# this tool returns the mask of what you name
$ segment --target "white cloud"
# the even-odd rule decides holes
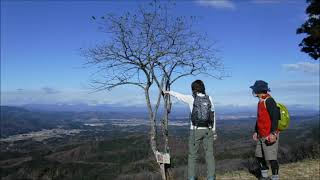
[[[36,104],[88,104],[92,105],[107,104],[115,104],[127,106],[132,105],[144,105],[145,101],[143,92],[138,89],[130,88],[118,88],[114,90],[110,91],[104,91],[92,93],[90,90],[68,89],[59,90],[52,88],[45,87],[38,89],[20,89],[9,91],[1,91],[1,105],[13,105]],[[152,101],[154,98],[152,95]]]
[[[231,9],[235,9],[235,4],[230,0],[197,0],[196,2],[201,5],[215,8]]]
[[[319,100],[320,96],[319,91],[320,86],[318,81],[308,80],[293,80],[289,81],[283,81],[273,82],[271,85],[271,92],[276,98],[276,99],[285,104],[298,105],[296,104],[303,105],[308,105],[314,107],[319,107]]]
[[[286,4],[286,5],[290,4],[301,5],[299,4],[303,5],[300,3],[305,3],[305,1],[291,0],[253,0],[249,1],[249,3],[259,5],[263,5],[261,6],[268,5],[273,5]]]
[[[282,2],[284,2],[284,0],[252,0],[251,2],[255,4],[276,4]]]
[[[47,94],[54,94],[59,93],[59,91],[53,88],[47,87],[43,87],[42,90]]]
[[[145,105],[145,97],[143,91],[139,89],[127,87],[123,88],[119,87],[111,91],[104,91],[92,93],[88,90],[72,89],[54,89],[60,93],[48,93],[41,88],[33,90],[27,89],[20,89],[9,91],[1,91],[1,105],[13,105],[36,104],[88,104],[92,105],[107,104],[114,104],[126,106],[137,105]],[[281,102],[287,105],[308,105],[314,107],[319,107],[319,92],[320,88],[319,81],[312,78],[306,78],[308,79],[276,80],[268,81],[273,96]],[[208,94],[212,96],[216,105],[221,107],[231,104],[239,106],[255,106],[257,102],[257,98],[254,98],[249,87],[252,84],[243,84],[236,88],[228,90],[223,90],[218,88],[213,91],[209,88],[207,88]],[[151,96],[152,102],[155,102],[157,94],[155,90],[151,90]],[[176,106],[188,107],[184,104],[177,102],[176,98],[172,98]],[[188,94],[189,90],[185,90],[177,88],[173,88],[179,92]]]
[[[319,93],[320,89],[319,80],[314,80],[314,78],[309,78],[305,79],[301,79],[291,80],[290,79],[278,80],[275,79],[267,81],[271,90],[271,95],[278,101],[287,105],[302,105],[304,106],[318,108],[320,101],[319,102],[320,95]],[[244,83],[240,86],[229,90],[216,90],[215,93],[208,93],[213,96],[216,106],[225,106],[229,104],[240,106],[256,106],[258,99],[253,97],[251,93],[249,86]]]
[[[283,68],[288,71],[293,72],[302,72],[306,74],[319,76],[319,68],[320,64],[318,63],[302,62],[294,64],[283,64]]]

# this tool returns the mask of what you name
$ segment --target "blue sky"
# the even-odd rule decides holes
[[[1,104],[16,105],[35,103],[40,104],[73,103],[139,105],[144,103],[144,95],[140,90],[128,86],[117,88],[112,91],[89,93],[88,85],[93,68],[83,68],[84,59],[80,55],[79,49],[91,47],[97,43],[109,39],[107,35],[98,31],[98,25],[92,21],[91,16],[101,16],[107,13],[121,14],[126,11],[131,11],[147,1],[97,1],[93,2],[85,1],[59,2],[49,1],[36,1],[26,2],[18,1],[1,1]],[[218,80],[203,76],[192,77],[179,80],[172,89],[184,93],[190,93],[190,83],[196,79],[203,79],[206,85],[207,93],[213,96],[217,105],[250,105],[255,104],[257,100],[252,97],[249,87],[257,80],[261,79],[268,82],[272,91],[272,95],[278,100],[286,104],[319,107],[319,62],[313,60],[305,54],[300,52],[298,45],[303,36],[295,34],[296,28],[306,20],[305,10],[306,4],[303,0],[259,0],[230,1],[226,0],[210,1],[190,1],[178,1],[173,13],[175,15],[192,15],[200,17],[195,30],[207,33],[209,41],[216,42],[216,47],[220,50],[219,54],[231,76],[223,80]]]

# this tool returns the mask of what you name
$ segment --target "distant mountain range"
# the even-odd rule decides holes
[[[29,104],[20,107],[8,106],[1,106],[1,119],[0,123],[1,133],[1,137],[5,137],[9,135],[19,134],[34,131],[38,131],[42,129],[49,129],[61,127],[69,129],[76,128],[81,128],[85,122],[117,119],[128,120],[133,119],[148,120],[148,114],[146,108],[141,106],[126,106],[128,107],[109,105],[102,105],[92,106],[83,104],[71,105],[62,105]],[[255,118],[256,114],[256,107],[230,106],[216,106],[216,112],[217,120],[226,120],[249,119]],[[189,118],[189,109],[185,106],[173,106],[172,112],[170,115],[170,122],[177,122]],[[310,115],[315,116],[319,116],[319,111],[298,106],[289,106],[288,108],[292,116],[306,116]],[[161,115],[161,110],[159,114]]]
[[[32,131],[38,131],[42,129],[50,129],[56,127],[56,125],[53,121],[49,120],[43,116],[39,115],[39,113],[32,113],[32,112],[22,108],[5,106],[1,106],[1,132],[0,137],[5,137],[9,135],[24,133]]]
[[[43,111],[74,112],[86,112],[90,111],[99,112],[116,113],[120,113],[136,115],[141,113],[146,114],[147,110],[146,106],[125,106],[109,104],[94,105],[82,104],[27,104],[28,105],[19,106],[28,110]],[[226,105],[216,105],[216,112],[221,115],[232,115],[237,114],[242,115],[246,114],[249,115],[256,114],[256,105],[248,106]],[[311,106],[295,105],[288,105],[287,107],[290,113],[297,115],[315,114],[319,112],[320,107]],[[173,106],[172,115],[176,116],[187,115],[189,114],[189,110],[187,106],[179,104]],[[160,111],[161,113],[161,108]]]
[[[81,112],[89,111],[104,112],[129,112],[127,113],[136,112],[147,112],[146,107],[140,106],[124,106],[109,104],[94,105],[82,104],[26,104],[26,105],[19,106],[21,107],[29,110],[46,111],[62,111]]]

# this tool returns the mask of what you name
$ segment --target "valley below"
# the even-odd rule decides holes
[[[134,117],[120,118],[93,112],[82,113],[50,113],[27,111],[23,109],[8,108],[1,112],[1,130],[5,132],[2,136],[0,142],[0,155],[1,179],[9,180],[14,179],[112,179],[160,179],[160,175],[149,145],[149,123],[147,119]],[[255,123],[255,118],[249,116],[217,120],[217,128],[218,138],[214,145],[217,175],[240,171],[249,173],[256,169],[254,158],[254,143],[251,138]],[[319,160],[319,114],[313,115],[292,116],[290,128],[281,133],[279,160],[281,164],[297,162],[307,159]],[[169,127],[169,139],[171,159],[172,175],[176,179],[186,179],[187,151],[187,144],[189,133],[188,119],[171,117]],[[203,150],[201,147],[198,167],[199,175],[205,177],[205,162]],[[158,122],[158,143],[161,147],[162,142],[160,122]],[[18,129],[20,125],[25,129],[23,133]]]

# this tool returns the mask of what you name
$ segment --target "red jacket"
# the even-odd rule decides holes
[[[272,125],[278,122],[277,121],[277,118],[270,117],[270,113],[267,108],[266,101],[267,98],[272,99],[273,103],[274,101],[269,94],[264,95],[266,96],[261,97],[259,102],[258,104],[257,121],[256,126],[256,130],[259,136],[262,137],[266,137],[270,135],[271,131],[271,129],[273,129],[272,132],[273,131],[278,127],[273,127],[276,125]],[[270,107],[269,110],[270,112]],[[276,121],[276,122],[272,122],[275,121]],[[273,106],[275,106],[274,104]],[[274,119],[276,120],[273,120]]]

